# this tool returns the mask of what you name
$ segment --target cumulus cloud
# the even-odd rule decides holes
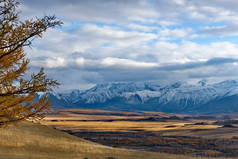
[[[166,29],[161,30],[159,34],[159,39],[162,40],[180,39],[183,38],[181,39],[188,37],[192,37],[194,36],[192,32],[192,29],[191,28],[175,29],[170,29],[166,28]]]
[[[131,67],[140,68],[150,68],[157,67],[160,65],[156,63],[140,62],[127,59],[122,59],[109,57],[104,59],[101,62],[101,63],[103,66],[112,67],[114,66],[125,67],[128,69],[128,67],[133,68]]]
[[[44,66],[50,76],[60,80],[64,88],[85,88],[100,82],[122,81],[151,80],[155,79],[163,81],[200,78],[222,79],[229,78],[235,78],[238,74],[237,70],[238,46],[234,40],[229,40],[229,37],[234,37],[238,36],[238,15],[237,2],[233,0],[215,0],[211,1],[203,0],[135,0],[95,0],[91,1],[77,0],[42,0],[26,1],[20,0],[22,3],[21,9],[23,18],[27,18],[51,14],[55,14],[66,23],[62,28],[55,29],[51,29],[45,33],[43,38],[35,40],[32,48],[26,48],[27,55],[32,61],[32,68],[35,69]],[[69,78],[61,78],[62,74]]]
[[[46,61],[46,67],[52,68],[57,67],[61,67],[66,66],[66,63],[64,59],[59,57],[58,58],[48,59]]]

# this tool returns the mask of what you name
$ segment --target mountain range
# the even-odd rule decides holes
[[[132,82],[99,84],[87,90],[74,90],[67,93],[53,93],[49,94],[54,109],[55,108],[87,108],[112,110],[127,111],[159,111],[171,113],[188,113],[192,114],[217,113],[227,113],[238,112],[238,81],[234,80],[228,80],[221,82],[210,84],[203,80],[202,80],[194,84],[190,84],[185,82],[177,82],[169,84],[161,84],[157,81],[143,82]]]

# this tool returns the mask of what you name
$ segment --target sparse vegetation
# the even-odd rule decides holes
[[[205,118],[203,120],[191,117],[183,121],[183,117],[174,117],[174,114],[165,114],[158,116],[154,116],[160,113],[150,112],[137,113],[130,116],[122,112],[116,116],[113,112],[94,110],[69,110],[61,110],[45,119],[42,123],[62,130],[79,137],[109,146],[133,149],[176,154],[180,154],[194,156],[203,156],[214,157],[223,156],[238,157],[238,149],[234,148],[238,145],[237,134],[238,129],[233,121],[232,126],[223,126],[224,122],[218,122]],[[157,120],[146,120],[149,119],[156,119]],[[229,124],[228,120],[225,124]],[[163,121],[159,120],[163,118]]]
[[[47,127],[42,125],[29,123],[30,122],[23,122],[16,125],[12,125],[6,128],[0,130],[0,159],[109,159],[109,157],[115,159],[207,159],[205,158],[195,158],[190,156],[174,155],[162,153],[158,153],[132,150],[115,148],[104,146],[99,144],[84,140],[79,138]],[[223,157],[218,159],[224,159]]]

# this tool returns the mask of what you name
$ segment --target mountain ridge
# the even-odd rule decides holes
[[[112,110],[129,111],[159,111],[171,113],[222,113],[238,111],[238,80],[228,80],[212,84],[207,83],[204,79],[194,84],[190,84],[186,82],[176,82],[169,84],[161,84],[155,81],[151,82],[135,82],[113,83],[109,83],[99,84],[89,89],[83,91],[79,90],[75,90],[69,93],[55,93],[49,95],[52,100],[53,108],[66,108],[70,107],[81,108],[96,108]]]

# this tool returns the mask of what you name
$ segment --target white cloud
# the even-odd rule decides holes
[[[33,54],[27,54],[32,60],[32,66],[43,66],[48,67],[49,73],[57,78],[59,73],[68,74],[73,82],[70,83],[64,82],[67,86],[74,82],[74,88],[78,80],[85,84],[89,83],[91,84],[103,81],[130,80],[166,79],[194,78],[203,77],[209,78],[229,77],[237,75],[235,70],[238,65],[230,63],[222,63],[211,65],[206,64],[206,61],[216,58],[238,59],[238,46],[233,42],[223,41],[222,37],[233,36],[238,36],[238,1],[230,0],[164,0],[157,0],[153,1],[145,0],[112,0],[108,1],[100,0],[89,1],[77,0],[43,0],[25,1],[21,0],[23,4],[22,10],[25,17],[47,14],[55,14],[67,24],[61,29],[50,30],[45,33],[43,39],[37,40],[33,43],[33,49],[26,49]],[[205,38],[210,38],[203,41],[198,41],[200,37]],[[229,67],[227,73],[224,66]]]
[[[34,45],[33,49],[27,48],[27,52],[32,53],[28,55],[31,57],[41,56],[56,57],[61,57],[70,56],[71,54],[76,52],[81,53],[87,52],[88,53],[92,50],[99,50],[106,47],[112,48],[123,48],[135,46],[140,45],[156,38],[157,38],[157,35],[152,33],[145,33],[134,31],[127,31],[117,28],[106,26],[98,27],[100,26],[90,24],[86,24],[75,30],[66,32],[58,30],[50,30],[46,32],[42,39],[37,40],[32,44]],[[95,53],[97,57],[100,53]]]
[[[156,35],[151,33],[143,33],[135,31],[125,31],[121,29],[117,28],[109,27],[108,26],[100,27],[96,25],[92,25],[88,24],[90,25],[85,25],[81,28],[78,31],[78,36],[83,35],[85,35],[93,40],[97,40],[100,44],[106,43],[110,43],[110,44],[123,47],[140,44],[141,43],[156,38]]]
[[[50,68],[63,67],[67,65],[66,61],[64,61],[66,60],[60,57],[56,58],[50,59],[46,59],[45,63],[46,61],[45,65],[46,64],[45,66]]]
[[[189,41],[185,41],[180,44],[173,43],[169,42],[158,42],[153,45],[149,46],[145,46],[137,45],[133,47],[128,48],[128,47],[118,49],[114,48],[108,48],[100,47],[95,50],[90,50],[94,52],[77,53],[73,54],[68,54],[65,56],[54,58],[47,58],[43,59],[47,67],[63,67],[74,65],[82,67],[87,70],[87,67],[93,68],[102,67],[112,67],[128,66],[142,68],[155,68],[168,64],[177,63],[200,62],[219,57],[222,58],[238,58],[238,45],[228,42],[216,42],[209,44],[199,44]],[[92,53],[92,56],[88,56],[91,54]],[[100,52],[100,54],[96,53]],[[149,57],[148,59],[145,57]],[[36,64],[38,63],[34,62]]]
[[[159,34],[159,38],[162,40],[168,40],[182,38],[191,37],[192,35],[192,30],[191,28],[177,29],[166,29],[168,28],[161,30]]]
[[[155,31],[159,29],[158,27],[145,25],[141,24],[130,23],[128,26],[129,28],[137,31],[141,31],[148,32]]]
[[[123,59],[108,57],[104,59],[101,62],[102,65],[105,66],[109,67],[114,66],[121,67],[125,67],[129,68],[127,67],[143,68],[150,68],[157,67],[160,65],[156,63],[141,62],[127,59]]]
[[[185,5],[185,0],[173,0],[176,4],[181,5]]]
[[[27,15],[27,16],[32,15],[39,15],[39,13],[48,14],[53,12],[55,14],[65,19],[71,20],[73,21],[77,20],[84,21],[98,21],[108,23],[118,22],[123,23],[130,21],[141,21],[145,22],[152,19],[156,18],[158,12],[154,8],[152,4],[147,1],[143,0],[131,1],[127,1],[121,0],[123,1],[114,0],[106,1],[107,4],[105,6],[105,1],[101,0],[88,1],[70,0],[64,1],[66,0],[41,0],[27,1],[19,0],[25,5],[22,7],[23,13]],[[42,12],[35,12],[39,10]]]
[[[238,58],[238,53],[237,55],[238,50],[238,46],[235,44],[228,42],[216,42],[209,44],[199,44],[192,42],[186,41],[180,44],[178,44],[165,42],[160,42],[156,44],[156,48],[158,53],[158,60],[162,62],[166,62],[166,61],[170,63],[181,61],[194,62],[208,60],[212,58],[220,57],[233,58]]]
[[[76,64],[79,66],[84,66],[85,62],[85,59],[81,57],[82,58],[77,58],[76,60]]]

